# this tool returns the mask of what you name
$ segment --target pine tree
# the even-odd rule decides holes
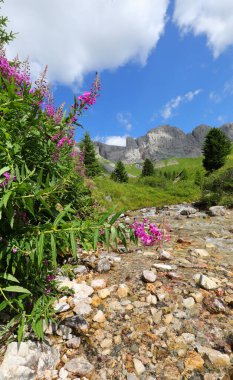
[[[216,128],[212,128],[208,133],[205,138],[203,149],[203,153],[204,157],[203,161],[203,165],[207,172],[212,172],[220,168],[225,164],[227,156],[231,150],[231,141],[220,129]]]
[[[112,173],[110,178],[116,182],[128,182],[128,175],[125,168],[124,164],[120,161],[119,160],[116,164],[115,169]]]
[[[80,147],[84,155],[84,161],[83,161],[85,169],[87,176],[92,177],[96,176],[96,175],[100,174],[101,170],[101,168],[95,155],[95,148],[93,143],[88,132],[86,132],[83,139],[81,140]]]
[[[152,162],[147,158],[148,159],[145,159],[142,170],[142,177],[148,176],[152,176],[154,173],[154,167]]]

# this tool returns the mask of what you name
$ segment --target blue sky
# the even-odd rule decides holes
[[[84,6],[82,0],[49,0],[51,2],[31,0],[20,0],[20,9],[17,0],[6,0],[2,10],[11,20],[10,27],[19,33],[14,43],[8,49],[7,53],[12,56],[18,53],[21,58],[28,56],[32,64],[32,75],[36,76],[45,64],[49,65],[49,79],[52,85],[57,106],[65,101],[67,106],[72,103],[74,93],[78,94],[90,87],[97,69],[100,73],[102,87],[101,94],[96,103],[80,120],[93,138],[107,143],[124,144],[126,136],[138,137],[144,135],[149,129],[165,124],[179,127],[186,132],[190,132],[196,125],[203,124],[218,126],[233,121],[233,17],[233,0],[223,0],[217,4],[211,0],[195,0],[194,4],[183,0],[170,1],[164,0],[86,0]],[[83,130],[77,130],[76,136],[77,140],[83,135]],[[73,12],[67,10],[68,3],[73,6]],[[75,6],[79,12],[82,17],[75,16]],[[31,20],[26,23],[24,19]],[[55,4],[60,6],[53,8]]]

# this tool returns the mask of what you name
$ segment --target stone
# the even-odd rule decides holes
[[[127,297],[129,293],[129,289],[127,285],[125,284],[120,284],[117,290],[117,296],[121,299]]]
[[[112,343],[112,339],[108,338],[104,339],[103,339],[100,344],[101,348],[108,348],[112,347],[113,341]]]
[[[201,303],[202,302],[204,297],[202,293],[200,292],[195,292],[197,293],[192,293],[190,294],[194,299],[197,303]]]
[[[224,354],[219,351],[216,350],[208,347],[199,346],[198,348],[198,352],[202,353],[207,355],[210,361],[215,368],[223,368],[228,367],[231,365],[230,358],[227,354]]]
[[[135,370],[137,375],[139,376],[146,370],[144,365],[143,364],[139,359],[135,358],[133,358],[133,362]]]
[[[110,296],[110,290],[107,288],[103,289],[102,289],[98,291],[98,294],[99,298],[104,299]]]
[[[226,210],[224,206],[213,206],[209,208],[209,215],[212,216],[224,216],[226,212]]]
[[[136,375],[132,373],[128,373],[127,376],[127,380],[138,380],[140,379],[136,376],[134,376]]]
[[[185,341],[185,342],[189,344],[194,342],[195,340],[195,335],[190,333],[183,333],[182,336]]]
[[[155,282],[157,277],[153,272],[148,270],[144,270],[143,273],[143,279],[147,282],[151,283]]]
[[[203,288],[207,290],[212,290],[218,288],[218,286],[216,282],[212,279],[211,279],[205,275],[197,273],[193,277],[194,281]]]
[[[66,346],[69,348],[75,349],[79,348],[80,344],[81,344],[81,340],[80,337],[75,337],[67,341]]]
[[[94,370],[94,366],[83,356],[77,356],[66,363],[64,367],[66,370],[74,375],[83,376],[87,377],[89,379],[93,376]]]
[[[70,305],[68,303],[64,302],[59,302],[54,304],[54,309],[55,313],[58,313],[56,314],[64,312],[70,309]]]
[[[76,314],[85,315],[89,315],[91,313],[92,309],[90,305],[91,301],[91,298],[88,297],[83,299],[77,300],[75,300],[75,306],[73,310]]]
[[[110,270],[111,266],[109,262],[110,261],[104,258],[100,260],[99,261],[97,266],[97,270],[99,273],[108,272]]]
[[[51,347],[44,343],[37,343],[30,341],[25,342],[21,342],[20,347],[17,342],[11,342],[8,346],[2,363],[0,367],[0,380],[30,380],[34,379],[36,375],[41,376],[44,371],[55,368],[60,360],[60,356],[59,352],[55,347]]]
[[[189,297],[185,299],[183,299],[183,303],[184,307],[188,309],[192,308],[195,304],[194,298],[193,297]]]
[[[56,332],[57,334],[58,335],[63,337],[63,339],[67,340],[71,338],[72,338],[72,329],[69,327],[64,325],[60,325],[57,330]]]
[[[185,360],[185,369],[189,371],[197,370],[201,370],[202,369],[204,364],[204,360],[202,359],[201,355],[194,351],[190,351],[192,352],[189,352]]]
[[[193,252],[199,256],[202,257],[208,257],[209,255],[208,251],[205,249],[194,249],[194,250]]]
[[[170,313],[171,314],[166,314],[163,319],[164,323],[167,325],[171,323],[173,319],[173,315]]]
[[[160,260],[171,260],[172,258],[172,256],[170,252],[163,250],[162,250],[159,257]]]
[[[94,279],[93,281],[92,279],[91,286],[92,288],[96,290],[102,289],[106,288],[106,284],[107,285],[105,280],[103,279]]]
[[[72,288],[75,292],[73,299],[86,299],[91,295],[93,294],[94,290],[93,288],[84,283],[79,283],[73,282]]]
[[[64,367],[62,367],[59,372],[59,376],[61,380],[62,379],[63,380],[63,379],[67,379],[69,375],[69,372],[67,370],[66,371]]]
[[[159,270],[164,271],[169,271],[175,269],[175,267],[170,265],[164,264],[159,264],[155,263],[157,264],[153,264],[153,268],[154,267]]]
[[[83,265],[79,265],[79,266],[73,269],[74,274],[77,275],[81,275],[87,272],[87,268]]]
[[[157,297],[154,295],[151,294],[147,296],[146,300],[149,304],[156,305],[157,303]]]
[[[67,318],[62,322],[64,325],[76,330],[80,330],[81,332],[85,332],[88,330],[89,326],[87,322],[83,317],[84,316],[78,315],[77,315]]]
[[[93,321],[100,323],[103,323],[105,320],[106,319],[104,313],[100,310],[98,310],[98,311],[93,318]]]
[[[198,211],[194,208],[189,206],[187,207],[183,207],[179,212],[180,215],[187,215],[187,216],[191,214],[194,214]]]

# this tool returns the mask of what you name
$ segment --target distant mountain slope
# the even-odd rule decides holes
[[[179,128],[167,125],[164,125],[150,130],[143,136],[135,139],[128,137],[126,141],[126,147],[109,145],[95,141],[96,151],[103,157],[114,162],[121,160],[126,163],[134,163],[143,161],[146,157],[152,160],[160,160],[172,157],[197,157],[201,155],[201,150],[204,139],[211,127],[206,125],[198,125],[191,133],[186,134]],[[233,123],[226,124],[219,128],[233,141]]]

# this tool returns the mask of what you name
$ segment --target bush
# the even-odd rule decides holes
[[[202,197],[201,201],[207,206],[215,205],[219,204],[224,205],[228,207],[233,207],[233,168],[229,168],[219,172],[218,173],[214,173],[205,179],[202,192]]]
[[[152,162],[148,159],[146,159],[143,164],[142,173],[142,177],[151,176],[154,174],[154,167]]]
[[[212,128],[208,133],[205,139],[203,149],[203,156],[204,154],[203,164],[204,168],[210,173],[220,168],[225,164],[227,156],[230,154],[231,148],[231,141],[220,129],[216,128]]]
[[[93,177],[99,174],[100,174],[101,170],[100,166],[96,158],[95,153],[95,148],[93,143],[88,132],[86,132],[84,137],[81,141],[80,146],[81,150],[83,153],[83,161],[85,169],[86,175],[90,177]]]
[[[125,168],[124,164],[120,161],[119,160],[116,164],[115,169],[112,173],[110,178],[116,182],[128,182],[128,175]]]

